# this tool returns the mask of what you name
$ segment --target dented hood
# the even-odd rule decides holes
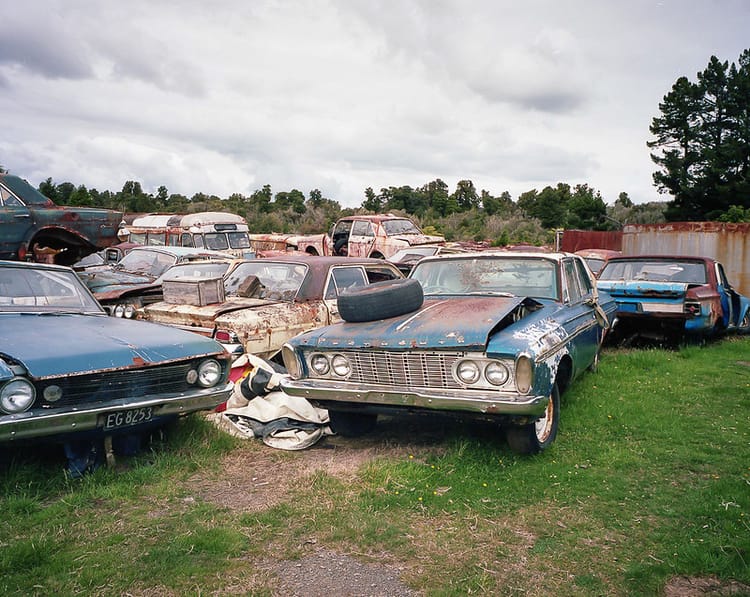
[[[139,368],[147,364],[178,360],[201,355],[221,353],[223,349],[215,341],[193,333],[149,323],[112,317],[71,314],[14,314],[0,317],[0,333],[2,337],[0,353],[21,362],[33,377],[68,375],[103,370]]]
[[[464,297],[435,300],[427,300],[419,310],[393,318],[371,322],[338,324],[308,333],[303,338],[305,344],[327,348],[404,347],[429,347],[464,350],[485,350],[489,336],[501,320],[526,299],[522,297]]]
[[[428,244],[441,244],[445,242],[445,239],[441,236],[409,234],[403,234],[401,235],[394,235],[388,238],[394,238],[407,243],[411,246],[414,246]]]
[[[283,301],[254,298],[231,297],[225,302],[201,306],[182,304],[173,304],[163,301],[150,305],[144,309],[146,317],[149,321],[174,325],[186,325],[199,324],[207,326],[212,324],[220,315],[249,308],[258,308],[278,303]]]

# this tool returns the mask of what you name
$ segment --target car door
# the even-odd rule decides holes
[[[729,283],[725,273],[723,267],[720,263],[716,263],[715,267],[717,279],[717,290],[719,294],[722,308],[722,321],[725,328],[731,329],[737,326],[740,309],[740,300],[738,295],[733,289]]]
[[[3,232],[0,236],[0,258],[9,259],[18,259],[18,249],[33,225],[33,219],[30,211],[16,195],[0,183],[0,228]]]
[[[602,335],[602,329],[597,316],[594,286],[584,265],[576,263],[577,259],[569,258],[563,260],[563,301],[567,306],[567,314],[564,326],[570,338],[569,349],[577,370],[588,367],[595,360],[599,347]]]
[[[348,255],[351,257],[368,257],[375,242],[375,233],[374,228],[371,222],[366,220],[354,220],[349,239],[349,246]]]

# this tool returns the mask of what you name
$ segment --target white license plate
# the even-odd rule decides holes
[[[684,307],[682,303],[642,303],[642,310],[645,312],[674,313],[684,313]]]
[[[130,409],[112,412],[104,415],[104,422],[103,426],[106,430],[146,423],[152,420],[153,416],[152,407],[142,407],[140,408]]]

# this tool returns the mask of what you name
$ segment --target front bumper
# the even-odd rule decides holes
[[[462,412],[489,415],[532,417],[539,417],[544,414],[549,398],[548,396],[505,394],[493,392],[466,390],[412,389],[361,384],[349,384],[327,380],[300,380],[284,379],[281,383],[282,390],[291,395],[303,397],[312,401],[325,402],[329,407],[335,403],[413,408],[441,412]]]
[[[229,399],[233,389],[233,383],[229,382],[223,386],[198,390],[189,394],[170,394],[147,396],[134,400],[124,399],[110,402],[53,409],[36,409],[15,415],[0,415],[0,442],[38,438],[64,436],[95,431],[100,431],[104,434],[104,425],[108,414],[129,410],[144,408],[151,408],[152,417],[151,422],[160,418],[183,415],[202,410],[210,410]],[[118,428],[116,432],[126,429],[138,430],[139,424]]]

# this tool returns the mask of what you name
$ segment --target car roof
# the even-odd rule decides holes
[[[614,257],[609,259],[608,262],[644,260],[683,261],[700,261],[711,264],[717,261],[713,258],[702,256],[678,255],[650,254],[641,254],[639,255],[630,255]]]
[[[11,267],[24,268],[43,269],[73,272],[71,267],[54,264],[42,263],[23,261],[0,260],[0,267]]]
[[[424,257],[419,263],[423,263],[433,261],[447,261],[473,259],[481,259],[494,258],[511,259],[528,258],[542,260],[560,261],[567,257],[581,257],[570,253],[556,252],[532,252],[506,251],[498,250],[496,251],[473,251],[457,253],[440,254],[440,255]]]

